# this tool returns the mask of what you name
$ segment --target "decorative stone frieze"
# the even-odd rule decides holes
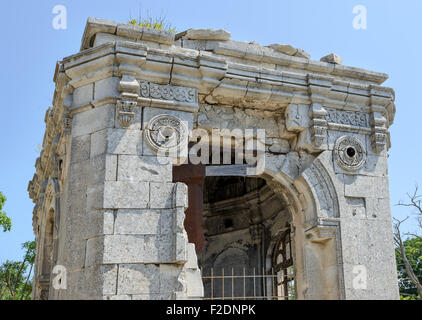
[[[364,113],[360,112],[350,111],[346,111],[326,108],[327,114],[325,117],[328,123],[333,123],[345,125],[359,127],[368,128],[370,127],[369,122],[369,114]]]
[[[138,100],[142,105],[161,108],[165,107],[183,111],[196,111],[198,108],[198,97],[196,89],[182,86],[176,86],[169,84],[163,85],[141,80],[139,82],[139,90],[138,92],[139,96]]]
[[[168,100],[173,100],[181,102],[188,102],[192,103],[197,101],[196,90],[192,88],[174,86],[170,85],[161,85],[144,81],[140,81],[140,96],[147,98],[159,99]]]

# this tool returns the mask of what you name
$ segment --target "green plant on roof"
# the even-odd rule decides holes
[[[147,18],[142,18],[141,16],[137,19],[129,19],[128,23],[134,25],[142,27],[153,28],[151,29],[161,30],[174,33],[177,33],[177,29],[173,27],[172,26],[171,24],[166,21],[165,17],[162,17],[162,16],[154,18],[147,16]]]

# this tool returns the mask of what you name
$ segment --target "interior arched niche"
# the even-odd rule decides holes
[[[289,207],[281,193],[275,192],[266,179],[249,177],[207,177],[204,184],[204,218],[205,250],[198,256],[204,279],[204,290],[206,299],[216,298],[233,299],[251,298],[258,299],[285,299],[289,294],[291,299],[296,297],[295,292],[286,293],[286,296],[277,293],[276,282],[277,274],[273,270],[272,262],[267,260],[267,253],[281,233],[291,229],[293,222]],[[294,272],[291,280],[292,284],[294,280]],[[294,260],[292,251],[292,267]]]
[[[319,163],[305,170],[297,180],[293,181],[282,173],[266,172],[259,177],[207,177],[204,186],[204,220],[205,250],[197,256],[203,275],[205,298],[215,298],[224,293],[224,299],[246,297],[269,299],[342,299],[342,276],[339,264],[341,257],[341,249],[338,223],[332,219],[338,217],[337,193]],[[277,275],[274,263],[275,249],[279,242],[280,235],[288,230],[290,234],[292,266],[288,268],[292,279],[291,284],[294,289],[281,296],[274,281]],[[316,184],[308,185],[312,181],[320,181],[321,187]],[[262,276],[260,281],[254,276]],[[323,220],[329,218],[328,224]]]

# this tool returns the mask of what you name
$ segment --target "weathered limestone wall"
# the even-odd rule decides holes
[[[95,298],[118,299],[169,299],[181,296],[188,297],[188,287],[180,279],[195,271],[196,267],[186,270],[183,266],[188,259],[187,238],[183,228],[184,210],[186,206],[186,186],[172,183],[172,163],[162,165],[146,146],[142,144],[142,131],[141,112],[146,121],[154,114],[154,110],[137,108],[135,119],[130,127],[122,128],[117,118],[114,105],[106,104],[99,107],[85,110],[73,115],[68,187],[70,191],[67,203],[65,232],[67,245],[64,249],[62,264],[67,268],[69,288],[61,292],[59,298],[84,299]],[[73,94],[74,103],[88,102],[105,87],[110,92],[118,92],[118,83],[112,77],[79,89]]]
[[[265,129],[265,168],[261,175],[284,202],[293,223],[297,299],[396,299],[398,295],[389,203],[387,153],[390,143],[388,128],[393,122],[395,110],[393,90],[380,85],[388,78],[385,74],[343,66],[338,56],[329,56],[315,62],[305,51],[286,45],[261,46],[257,43],[231,42],[229,33],[221,30],[190,30],[179,35],[97,19],[89,19],[83,36],[81,52],[60,61],[56,67],[53,105],[46,113],[46,132],[40,157],[36,163],[36,173],[27,190],[35,203],[33,224],[37,240],[34,299],[185,299],[203,297],[203,289],[193,244],[189,244],[183,224],[187,202],[187,185],[172,182],[172,164],[157,156],[157,149],[171,147],[164,138],[169,132],[183,143],[192,129]],[[67,273],[67,288],[55,288],[53,266],[65,266]],[[270,225],[271,233],[277,233],[277,227]]]

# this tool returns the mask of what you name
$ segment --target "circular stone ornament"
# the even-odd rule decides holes
[[[336,163],[342,168],[348,171],[356,171],[362,167],[366,160],[366,153],[364,148],[360,141],[355,138],[348,136],[343,136],[338,139],[335,144],[334,151],[334,155]]]
[[[171,154],[179,152],[183,146],[183,143],[188,141],[188,128],[186,124],[178,118],[167,114],[162,114],[154,117],[149,121],[144,131],[144,139],[155,152],[166,153],[171,153]]]

